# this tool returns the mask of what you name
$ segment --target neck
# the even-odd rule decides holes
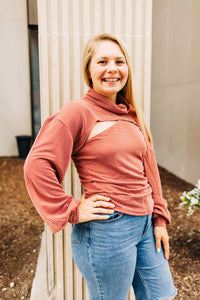
[[[118,95],[112,95],[114,96],[106,97],[114,104],[116,104],[117,96]]]

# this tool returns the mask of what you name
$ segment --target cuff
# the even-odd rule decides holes
[[[79,206],[80,200],[74,200],[76,204],[76,205],[71,212],[70,216],[68,220],[68,222],[69,222],[73,224],[78,223],[79,213]]]
[[[155,216],[153,216],[153,225],[156,226],[165,227],[167,223],[167,220],[163,217],[159,215]]]

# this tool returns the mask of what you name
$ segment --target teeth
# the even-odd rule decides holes
[[[112,79],[103,79],[106,81],[111,82],[115,82],[119,80],[116,78]]]

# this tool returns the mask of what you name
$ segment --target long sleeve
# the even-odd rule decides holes
[[[65,173],[69,163],[73,149],[73,137],[71,132],[62,121],[52,117],[47,119],[44,124],[25,162],[24,169],[25,180],[27,189],[33,203],[42,218],[50,228],[53,233],[54,233],[62,229],[66,226],[67,222],[76,223],[78,222],[78,208],[79,200],[73,199],[72,195],[65,193],[61,184],[64,178]]]
[[[152,144],[149,142],[144,160],[144,164],[145,174],[152,189],[152,196],[154,201],[153,218],[152,216],[154,225],[159,226],[165,226],[166,224],[170,224],[170,214],[167,208],[167,203],[165,199],[163,198],[162,193],[160,178],[160,177],[156,160]]]

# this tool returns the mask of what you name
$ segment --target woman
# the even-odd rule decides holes
[[[169,249],[169,242],[166,225],[170,223],[170,217],[165,200],[162,198],[162,194],[159,175],[151,142],[151,138],[140,109],[137,106],[133,96],[132,77],[129,59],[126,50],[120,40],[109,34],[101,34],[88,41],[83,56],[83,64],[84,78],[90,89],[83,98],[71,101],[59,112],[46,120],[34,144],[25,164],[25,178],[28,191],[33,202],[41,216],[53,232],[57,232],[66,226],[67,222],[74,223],[72,234],[72,247],[73,257],[85,280],[89,289],[90,299],[123,300],[127,298],[131,285],[133,286],[137,300],[172,299],[176,293],[168,265]],[[70,195],[64,192],[61,184],[71,157],[75,163],[84,191],[81,200],[75,199]]]

